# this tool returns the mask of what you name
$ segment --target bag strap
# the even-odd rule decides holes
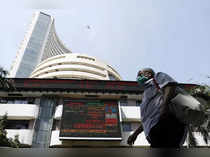
[[[151,79],[153,80],[153,82],[158,90],[159,91],[160,91],[160,87],[155,78]]]

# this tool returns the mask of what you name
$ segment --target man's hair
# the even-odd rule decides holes
[[[145,68],[141,69],[138,73],[138,74],[142,71],[146,71],[151,73],[152,74],[152,78],[155,74],[155,73],[153,69],[151,68]]]

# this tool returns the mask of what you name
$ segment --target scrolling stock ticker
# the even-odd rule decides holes
[[[121,140],[121,133],[119,121],[119,114],[118,103],[117,101],[89,100],[64,100],[64,104],[63,111],[61,126],[60,135],[60,139],[79,139],[110,140]]]

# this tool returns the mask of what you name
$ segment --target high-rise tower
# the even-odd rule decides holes
[[[42,12],[36,12],[33,17],[33,19],[27,32],[21,44],[20,48],[17,53],[16,57],[11,67],[10,73],[10,77],[15,77],[19,78],[24,77],[29,77],[31,73],[40,62],[50,57],[61,54],[71,53],[71,51],[66,48],[65,47],[58,38],[55,31],[54,23],[54,19],[53,17]]]

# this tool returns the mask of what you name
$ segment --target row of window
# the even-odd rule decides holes
[[[35,98],[0,98],[0,104],[34,104],[35,102]]]
[[[134,122],[130,123],[132,122],[123,122],[121,123],[123,132],[128,132],[133,131],[138,128],[138,126],[140,125],[140,121],[138,124],[138,122],[132,123]],[[59,120],[54,120],[53,123],[52,130],[59,130],[60,129],[61,121]]]
[[[8,120],[6,124],[6,127],[4,128],[9,129],[29,129],[29,125],[30,121],[28,120]],[[129,132],[134,130],[141,124],[139,123],[133,123],[127,122],[123,122],[122,124],[122,128],[123,132]],[[59,120],[54,120],[53,123],[52,130],[59,130],[60,128],[61,121]]]
[[[77,58],[86,59],[93,61],[95,61],[95,59],[93,58],[88,57],[84,56],[77,56]]]
[[[4,128],[9,129],[29,129],[29,125],[30,121],[28,120],[7,120],[6,125],[6,127]]]
[[[105,77],[107,76],[103,74],[98,72],[86,70],[87,69],[83,69],[69,68],[63,69],[65,68],[61,69],[57,69],[51,70],[44,72],[38,74],[40,75],[35,75],[35,77],[38,77],[45,74],[56,72],[60,71],[61,72],[68,71],[81,72],[88,73],[100,76],[101,77]],[[60,65],[61,65],[61,63],[57,64]],[[53,66],[48,66],[51,67]]]
[[[50,34],[49,32],[48,40],[47,44],[45,48],[45,52],[42,58],[42,61],[51,57],[54,56],[66,53],[67,53],[71,52],[68,50],[63,46],[62,46],[63,44],[59,41],[57,36],[56,35],[54,28],[54,23],[52,27]]]
[[[74,64],[83,65],[91,67],[102,70],[106,70],[104,68],[96,65],[86,63],[80,62],[76,62],[70,61],[68,62],[56,63],[46,66],[43,67],[39,69],[39,71],[45,69],[47,67],[49,67],[59,65],[70,65]],[[46,62],[48,62],[52,60],[60,59],[61,58],[65,58],[65,56],[61,56],[57,58],[51,58],[53,59],[46,60]],[[37,66],[39,67],[45,63],[45,61],[44,62],[43,62],[39,65]],[[34,74],[37,70],[33,72]]]
[[[30,121],[28,120],[7,120],[6,127],[4,128],[9,129],[30,129],[29,127]],[[123,122],[121,123],[122,129],[122,131],[125,132],[130,132],[135,130],[139,127],[140,123],[141,122]],[[53,123],[52,130],[60,130],[61,121],[59,120],[54,120]],[[193,130],[196,131],[196,130],[197,129]]]
[[[81,63],[77,63],[71,62],[73,63],[68,63],[62,62],[64,63],[58,63],[49,65],[48,67],[51,67],[59,65],[70,65],[75,64],[84,65],[88,67],[95,68],[98,70],[98,69],[103,70],[98,67],[88,64]],[[42,68],[41,68],[38,70],[39,72],[35,71],[37,72],[33,72],[33,74],[34,76],[32,77],[38,77],[43,74],[47,74],[51,72],[49,71],[40,73],[41,70],[45,69],[47,66],[46,66]],[[101,76],[101,77],[105,77],[107,76],[103,74],[98,72],[93,72],[95,71],[90,72],[86,70],[78,69],[79,70],[75,69],[77,70],[72,70],[70,71],[75,71],[86,72]],[[69,71],[69,69],[65,69],[67,70],[63,69],[61,70],[59,69],[54,70],[57,71]]]
[[[141,122],[122,122],[122,128],[123,132],[127,132],[134,131],[139,127],[140,123]]]
[[[129,104],[127,100],[120,100],[120,106],[134,106],[133,104],[135,104],[135,106],[141,106],[139,105],[141,105],[141,101],[139,100],[138,100],[131,104]]]
[[[35,102],[35,98],[0,98],[0,104],[34,104]],[[139,106],[140,106],[141,102],[142,101],[138,101],[140,100],[133,102],[135,103],[129,104],[130,103],[126,100],[120,100],[120,106],[134,106],[133,104],[135,104],[135,106]]]
[[[111,74],[109,72],[109,79],[112,80],[117,80],[117,78]]]

